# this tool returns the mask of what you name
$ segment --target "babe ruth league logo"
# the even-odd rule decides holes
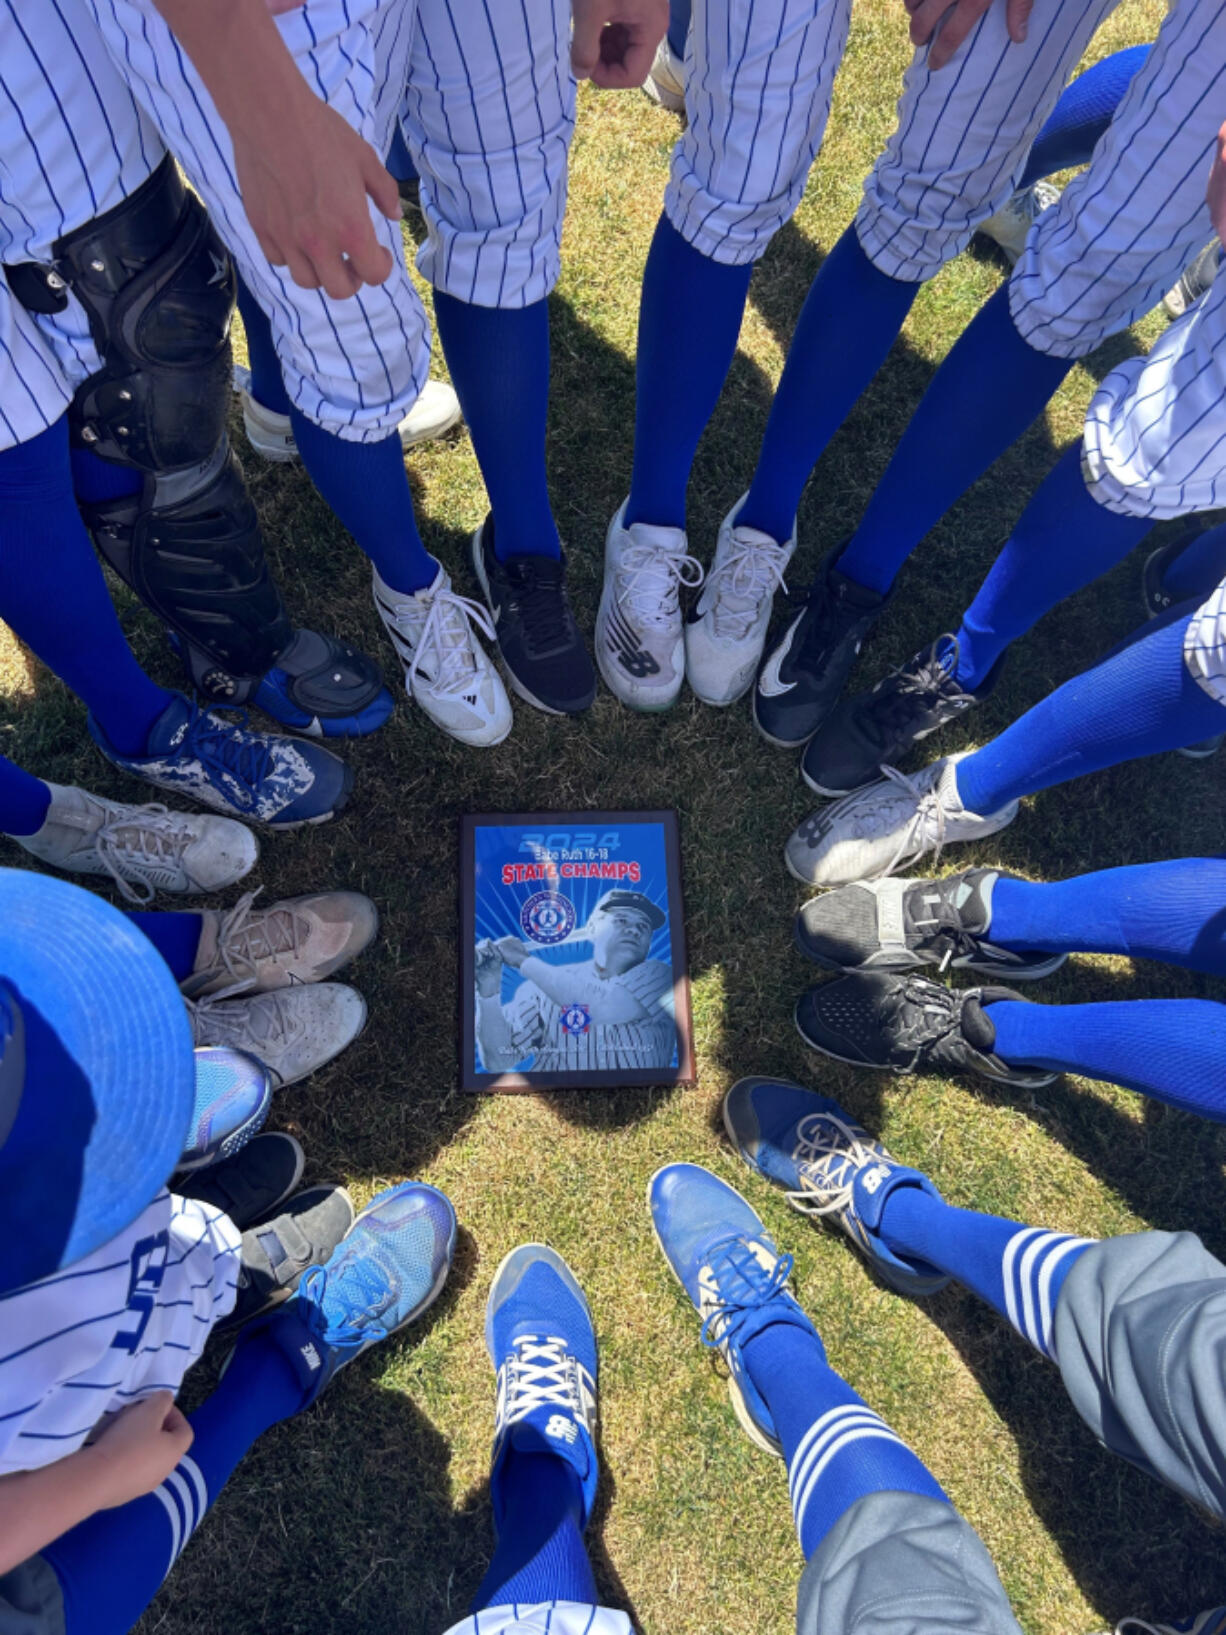
[[[559,943],[572,933],[576,924],[576,911],[570,899],[558,892],[542,891],[531,896],[522,905],[519,917],[521,929],[528,938],[537,943],[548,945]]]
[[[590,1027],[590,1012],[588,1007],[576,1003],[569,1006],[561,1013],[560,1024],[563,1030],[569,1035],[582,1035],[587,1033]]]

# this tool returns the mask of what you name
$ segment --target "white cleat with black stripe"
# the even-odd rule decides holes
[[[685,530],[637,522],[628,528],[623,525],[625,503],[612,518],[606,539],[604,581],[596,628],[596,658],[603,680],[616,697],[634,709],[650,712],[666,710],[677,701],[685,675],[685,647],[679,595],[681,586],[698,587],[704,578],[701,564],[688,553]]]

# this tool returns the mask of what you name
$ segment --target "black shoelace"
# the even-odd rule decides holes
[[[937,651],[946,638],[940,638],[922,660],[912,660],[889,675],[861,702],[860,713],[865,727],[876,742],[887,743],[899,738],[909,738],[914,728],[943,696],[956,697],[962,693]]]
[[[574,621],[566,598],[563,578],[559,568],[552,571],[534,562],[518,562],[513,558],[503,566],[510,591],[510,606],[521,625],[525,647],[532,656],[544,655],[570,644],[574,639]]]
[[[961,1008],[956,994],[925,978],[904,978],[882,1001],[882,1020],[898,1049],[911,1052],[909,1067],[913,1071],[926,1064],[961,1066],[964,1044],[961,1026]]]

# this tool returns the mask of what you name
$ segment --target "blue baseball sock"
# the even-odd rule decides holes
[[[657,225],[645,269],[641,296],[636,361],[636,415],[633,472],[624,522],[685,528],[687,484],[698,444],[718,400],[734,356],[753,265],[723,265],[693,248],[662,214]]]
[[[513,1448],[499,1470],[504,1519],[493,1559],[469,1609],[475,1613],[488,1607],[559,1600],[596,1603],[596,1585],[582,1534],[583,1502],[579,1478],[568,1463],[549,1454],[527,1453]]]
[[[1060,882],[1040,883],[1002,878],[992,888],[991,941],[1013,950],[1071,951],[1125,955],[1156,960],[1216,975],[1226,975],[1226,858],[1190,858],[1098,871]]]
[[[131,468],[106,461],[87,448],[70,447],[73,492],[77,500],[83,503],[99,503],[137,493],[143,487],[143,477],[139,472]]]
[[[1163,588],[1178,601],[1205,598],[1226,578],[1226,524],[1221,524],[1202,533],[1173,559],[1163,575]]]
[[[692,0],[670,0],[669,10],[670,14],[667,35],[669,46],[674,55],[684,59],[686,44],[692,13]]]
[[[485,483],[494,519],[495,550],[501,561],[517,555],[560,556],[561,544],[549,499],[545,462],[545,449],[550,369],[549,303],[543,299],[521,309],[501,309],[466,303],[436,288],[434,302],[437,329]]]
[[[152,943],[170,969],[176,981],[182,983],[194,970],[203,920],[199,914],[190,912],[165,912],[129,911],[128,917]]]
[[[940,1499],[947,1497],[921,1461],[829,1365],[818,1334],[779,1322],[762,1330],[743,1346],[743,1360],[754,1384],[765,1399],[778,1432],[789,1474],[789,1490],[797,1533],[806,1560],[835,1523],[856,1501],[874,1491],[909,1492]]]
[[[395,123],[392,140],[385,163],[390,174],[399,182],[417,179],[418,173],[412,158],[399,121]]]
[[[1045,355],[1026,343],[1012,322],[1006,284],[989,300],[964,331],[936,373],[866,509],[859,527],[838,559],[838,570],[863,586],[885,594],[912,550],[953,504],[1033,422],[1072,367],[1072,360]]]
[[[1091,497],[1080,470],[1081,443],[1067,450],[1033,497],[964,616],[958,634],[956,677],[966,690],[978,688],[1009,644],[1027,632],[1044,613],[1115,566],[1152,529],[1152,522],[1111,513]]]
[[[989,1005],[985,1010],[996,1029],[996,1051],[1009,1063],[1071,1072],[1117,1084],[1218,1122],[1226,1122],[1226,1005],[1202,999],[1131,1001],[1085,1005],[1051,1006],[1012,1001]]]
[[[1097,141],[1105,131],[1131,83],[1148,56],[1150,45],[1143,44],[1114,53],[1072,80],[1061,95],[1052,112],[1033,143],[1019,187],[1026,187],[1042,177],[1088,163]]]
[[[1043,1355],[1051,1358],[1052,1319],[1063,1282],[1090,1240],[1047,1231],[981,1213],[956,1208],[905,1182],[887,1193],[878,1229],[888,1248],[897,1255],[922,1260],[944,1271],[985,1300]],[[992,1006],[993,1017],[1005,1007]],[[1013,1009],[1038,1009],[1014,1004]]]
[[[1191,614],[1151,629],[1095,667],[1061,686],[984,747],[957,764],[956,779],[960,797],[970,812],[994,813],[1013,800],[1121,762],[1192,744],[1226,731],[1226,709],[1194,680],[1183,659],[1184,636]]]
[[[265,1430],[298,1411],[303,1389],[271,1334],[243,1345],[211,1397],[190,1419],[196,1435],[191,1450],[165,1482],[149,1495],[115,1509],[100,1511],[41,1552],[56,1574],[62,1590],[67,1635],[126,1635],[156,1594],[207,1511],[247,1451]]]
[[[0,832],[16,836],[28,836],[34,834],[43,826],[51,800],[51,791],[45,783],[29,774],[6,757],[0,754]]]
[[[123,754],[138,755],[144,751],[151,728],[170,703],[173,695],[155,684],[141,669],[125,640],[100,567],[75,503],[66,416],[33,439],[0,452],[0,615],[19,638],[87,705],[110,742]]]
[[[240,277],[238,283],[237,304],[246,334],[251,382],[251,394],[257,402],[270,411],[279,414],[290,414],[290,407],[268,317]]]
[[[754,476],[738,520],[780,541],[789,539],[803,489],[819,457],[889,353],[921,285],[889,278],[874,266],[861,247],[853,225],[848,227],[821,265],[801,311],[772,407]]]

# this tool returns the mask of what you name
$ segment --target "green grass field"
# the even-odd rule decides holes
[[[755,735],[746,705],[718,713],[686,699],[664,718],[635,716],[603,693],[587,718],[566,722],[519,707],[512,739],[490,753],[465,752],[404,707],[381,734],[348,750],[359,779],[349,812],[325,829],[266,840],[259,875],[269,896],[339,885],[367,890],[383,912],[382,939],[351,973],[371,1002],[368,1032],[333,1069],[282,1095],[272,1119],[306,1141],[310,1180],[344,1178],[360,1202],[381,1184],[414,1175],[446,1189],[462,1222],[454,1279],[420,1328],[352,1367],[310,1417],[269,1434],[248,1459],[140,1628],[144,1635],[437,1635],[462,1615],[492,1550],[486,1483],[494,1385],[482,1342],[483,1306],[493,1269],[518,1241],[545,1239],[568,1257],[593,1304],[602,1348],[603,1495],[591,1537],[604,1599],[629,1610],[645,1635],[786,1635],[800,1566],[781,1467],[737,1431],[721,1376],[651,1237],[643,1189],[662,1161],[694,1159],[740,1185],[796,1261],[795,1290],[825,1336],[833,1363],[917,1450],[990,1547],[1027,1635],[1088,1635],[1128,1612],[1172,1615],[1226,1600],[1224,1540],[1185,1505],[1100,1451],[1064,1400],[1051,1369],[971,1297],[950,1290],[922,1310],[878,1287],[840,1235],[798,1217],[733,1159],[717,1118],[724,1090],[742,1073],[781,1072],[836,1095],[903,1158],[926,1167],[951,1200],[1088,1235],[1187,1226],[1222,1253],[1225,1149],[1220,1130],[1111,1087],[1069,1079],[1033,1096],[932,1079],[906,1084],[840,1068],[806,1052],[791,1025],[792,1004],[813,973],[792,949],[789,920],[803,895],[782,869],[782,841],[811,805],[794,762]],[[673,806],[680,816],[700,1076],[693,1090],[471,1099],[456,1092],[458,821],[464,811]],[[677,123],[641,97],[582,95],[562,281],[553,302],[554,378],[549,467],[580,619],[590,631],[599,594],[603,531],[629,480],[637,292]],[[789,337],[813,272],[854,211],[861,181],[888,132],[908,46],[896,0],[858,0],[827,142],[801,209],[757,270],[733,375],[700,453],[691,490],[691,548],[708,560],[719,518],[746,485]],[[1044,794],[973,860],[997,862],[1035,878],[1222,848],[1223,765],[1163,756]],[[1047,415],[948,516],[903,574],[899,598],[857,673],[867,682],[955,620],[1030,493],[1077,430],[1092,388],[1112,362],[1161,332],[1158,316],[1075,368]],[[852,526],[938,362],[1004,273],[996,256],[973,249],[922,291],[887,365],[821,462],[801,509],[797,585]],[[302,621],[334,629],[392,663],[369,598],[367,567],[300,472],[252,457],[235,433],[290,603]],[[1054,612],[1018,650],[994,700],[966,724],[961,744],[984,740],[1140,621],[1139,558]],[[111,772],[88,743],[79,705],[11,643],[0,652],[0,748],[37,773],[139,800],[141,788]],[[471,445],[463,434],[410,459],[425,540],[469,589],[463,545],[485,509]],[[1226,998],[1222,984],[1128,961],[1079,957],[1035,996],[1060,1001],[1189,994]],[[1162,10],[1153,0],[1130,0],[1094,43],[1092,56],[1150,37]],[[133,643],[159,677],[176,674],[151,620],[124,598]],[[189,1401],[208,1390],[215,1358],[189,1382]]]

